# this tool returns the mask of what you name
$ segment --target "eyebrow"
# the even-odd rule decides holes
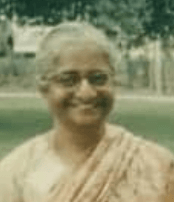
[[[77,74],[79,72],[72,70],[64,70],[60,72],[57,73],[60,74]]]
[[[79,74],[80,72],[76,70],[64,70],[60,72],[58,73],[60,74]],[[89,72],[85,72],[88,74],[95,73],[107,73],[110,71],[106,71],[104,70],[99,69],[97,70],[90,70]]]

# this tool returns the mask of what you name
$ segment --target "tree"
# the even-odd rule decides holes
[[[63,17],[67,17],[70,21],[71,20],[75,19],[80,14],[83,18],[87,6],[91,5],[91,7],[94,3],[94,1],[90,0],[61,0],[57,1],[53,0],[13,0],[14,1],[6,0],[0,0],[0,12],[3,12],[9,16],[11,16],[15,13],[16,14],[21,18],[26,17],[31,19],[32,18],[38,18],[38,17],[42,18],[45,24],[55,24],[61,21]]]
[[[163,38],[167,38],[172,34],[173,36],[174,32],[174,1],[172,0],[147,0],[147,4],[150,11],[151,9],[151,13],[150,16],[151,20],[149,22],[145,22],[144,25],[144,27],[147,33],[152,37],[160,36]]]

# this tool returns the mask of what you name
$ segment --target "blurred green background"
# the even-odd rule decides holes
[[[119,124],[124,126],[135,134],[141,136],[145,138],[159,143],[170,149],[174,152],[174,102],[169,101],[152,100],[118,99],[115,104],[114,109],[109,118],[110,122],[115,124]],[[12,150],[12,149],[26,140],[38,134],[45,132],[51,128],[51,119],[45,105],[41,99],[35,98],[0,98],[0,158],[1,158]]]

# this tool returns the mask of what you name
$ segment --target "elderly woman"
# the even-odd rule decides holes
[[[47,106],[53,118],[53,128],[50,132],[36,137],[19,147],[15,150],[0,163],[0,202],[148,202],[168,202],[174,201],[174,163],[172,154],[164,148],[134,136],[129,132],[118,126],[114,126],[107,123],[106,119],[113,106],[114,98],[114,58],[113,51],[106,37],[99,31],[89,25],[81,23],[64,23],[55,28],[46,35],[40,43],[37,54],[38,72],[39,78],[38,87]]]

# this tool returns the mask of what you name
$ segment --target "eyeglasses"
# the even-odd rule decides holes
[[[110,74],[105,72],[93,72],[89,74],[86,76],[82,77],[77,73],[72,72],[70,73],[61,73],[53,76],[48,79],[52,81],[55,83],[59,84],[64,87],[73,87],[78,85],[84,77],[88,80],[89,84],[90,84],[97,87],[106,85],[109,82],[110,78]]]

